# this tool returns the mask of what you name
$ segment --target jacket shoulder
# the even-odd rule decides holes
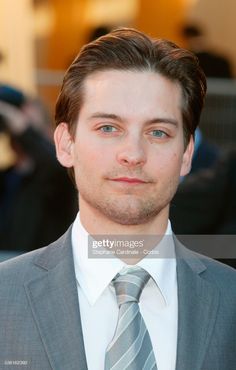
[[[71,227],[67,232],[56,241],[42,248],[23,254],[0,263],[0,287],[5,283],[13,281],[18,285],[19,284],[26,280],[30,280],[32,278],[37,278],[37,275],[41,275],[42,271],[48,270],[52,268],[58,264],[61,260],[67,254],[69,241],[71,236]]]
[[[195,272],[198,273],[201,278],[207,281],[216,287],[218,287],[223,294],[228,294],[236,299],[236,270],[233,268],[223,263],[201,254],[195,252],[187,248],[180,243],[179,242],[178,248],[178,254],[177,258],[183,259],[190,269]]]
[[[15,281],[16,284],[18,284],[25,280],[26,276],[28,276],[30,272],[30,271],[34,265],[34,263],[43,251],[51,247],[47,246],[18,256],[10,259],[6,261],[0,263],[0,287],[4,285],[5,281],[8,285],[11,281]]]

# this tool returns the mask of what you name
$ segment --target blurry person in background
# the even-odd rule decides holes
[[[195,132],[195,146],[191,171],[181,182],[173,199],[170,211],[170,218],[172,222],[173,229],[178,235],[185,234],[236,234],[236,220],[235,193],[234,189],[236,185],[234,173],[236,164],[234,151],[222,149],[219,145],[207,139],[198,127]],[[193,25],[186,25],[182,31],[190,50],[195,53],[207,77],[224,78],[232,78],[230,62],[225,58],[209,50],[206,42],[205,35],[200,27]],[[229,262],[235,267],[235,261]]]
[[[105,24],[101,24],[101,25],[96,26],[89,29],[87,35],[87,42],[91,42],[102,36],[103,36],[110,32],[112,27]],[[73,54],[68,61],[68,65],[66,65],[66,67],[71,64],[77,55],[77,50],[76,48]]]
[[[19,251],[23,252],[38,248],[52,241],[66,230],[73,219],[77,209],[76,195],[66,173],[57,163],[54,147],[51,141],[49,120],[39,101],[26,96],[20,91],[8,85],[0,85],[0,105],[1,129],[9,139],[9,152],[13,153],[11,163],[0,170],[0,249],[7,251]]]
[[[194,152],[193,156],[191,169],[190,174],[196,173],[197,172],[203,169],[209,169],[213,167],[219,160],[221,156],[222,152],[221,148],[216,144],[213,142],[206,139],[202,132],[198,127],[195,132],[195,136],[194,140],[195,140]]]
[[[219,235],[223,236],[232,235],[236,235],[236,150],[226,150],[220,152],[216,161],[209,166],[205,166],[197,169],[182,179],[177,191],[171,203],[170,212],[170,219],[172,223],[173,231],[178,235]],[[233,252],[229,257],[224,251],[224,245],[222,245],[221,253],[216,258],[222,262],[236,268],[236,245]]]
[[[173,229],[176,234],[196,234],[200,235],[205,234],[236,234],[236,195],[235,191],[236,183],[236,150],[222,152],[215,164],[208,168],[206,167],[191,173],[182,180],[174,197],[171,204],[170,213]]]
[[[195,53],[199,60],[201,66],[206,76],[206,77],[219,78],[233,78],[232,69],[230,61],[224,56],[219,54],[211,49],[206,40],[206,35],[203,29],[197,25],[193,25],[189,24],[184,26],[181,31],[184,38],[187,44],[188,49]]]
[[[193,54],[169,41],[152,39],[143,33],[133,29],[122,28],[114,31],[84,46],[66,73],[56,107],[55,121],[57,126],[54,135],[57,157],[61,164],[71,170],[78,190],[80,210],[73,224],[61,238],[48,246],[0,264],[0,365],[9,359],[24,360],[24,369],[69,370],[231,370],[236,368],[236,272],[231,268],[186,248],[173,235],[169,218],[169,206],[178,186],[180,176],[185,176],[190,170],[194,146],[194,133],[199,121],[206,90],[206,79]],[[103,255],[92,254],[95,249]],[[117,242],[120,247],[112,248]]]
[[[106,35],[107,34],[111,31],[111,26],[110,26],[103,24],[98,26],[97,26],[91,29],[88,36],[88,42],[91,42],[102,36]]]

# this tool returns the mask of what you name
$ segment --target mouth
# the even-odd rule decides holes
[[[146,184],[147,182],[143,180],[138,178],[125,177],[122,177],[118,178],[113,178],[109,180],[111,181],[123,183],[132,184]]]

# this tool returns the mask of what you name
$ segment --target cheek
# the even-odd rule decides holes
[[[111,156],[101,148],[102,147],[98,148],[91,143],[87,144],[83,144],[79,145],[75,148],[75,160],[74,165],[76,173],[77,171],[77,176],[81,178],[85,175],[87,179],[92,180],[95,176],[95,174],[104,173],[109,166],[109,164],[111,161]]]
[[[180,175],[181,168],[182,164],[183,156],[178,153],[173,153],[173,154],[170,159],[169,163],[173,173],[177,173],[175,174]]]
[[[175,154],[174,152],[172,156],[171,157],[170,162],[177,167],[180,167],[182,163],[183,156],[178,154],[177,151]]]
[[[170,153],[166,152],[164,153],[160,153],[154,157],[152,159],[152,164],[154,169],[155,167],[157,171],[170,172],[176,172],[180,171],[181,166],[182,162],[182,156],[181,156],[176,152],[172,152]]]
[[[94,148],[93,144],[88,142],[83,142],[85,143],[79,142],[78,142],[74,149],[75,162],[83,166],[87,165],[92,162],[93,163],[100,155],[96,148]]]

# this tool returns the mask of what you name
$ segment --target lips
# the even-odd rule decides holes
[[[141,179],[137,178],[125,177],[119,177],[121,178],[115,178],[110,180],[112,181],[125,183],[136,184],[145,184],[146,182]]]

